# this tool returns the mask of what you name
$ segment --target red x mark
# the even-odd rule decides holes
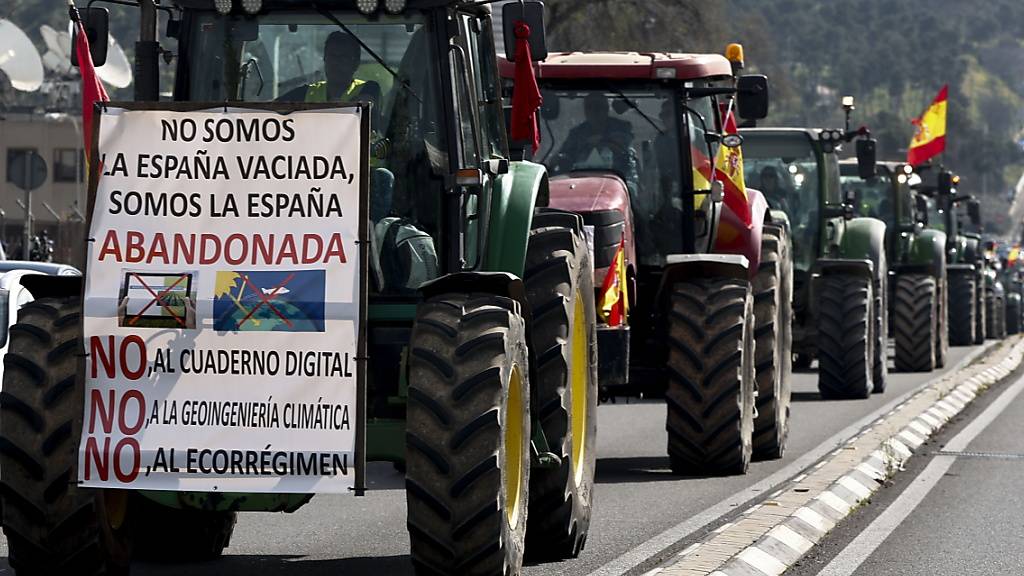
[[[186,278],[187,275],[182,275],[171,285],[158,294],[137,274],[132,274],[153,297],[153,300],[148,303],[141,311],[129,320],[129,325],[134,325],[141,316],[154,304],[158,304],[161,308],[169,313],[178,323],[187,328],[186,321],[179,316],[167,305],[163,301],[163,297],[165,296]]]
[[[247,275],[241,275],[244,285],[248,285],[261,301],[255,305],[237,325],[239,329],[261,306],[265,304],[291,329],[292,323],[273,305],[270,299],[274,297],[278,292],[282,288],[294,278],[295,274],[293,273],[288,276],[279,284],[273,288],[272,292],[268,296],[251,283]]]

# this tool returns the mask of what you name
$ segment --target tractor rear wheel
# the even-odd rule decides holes
[[[896,350],[895,363],[897,370],[905,372],[925,372],[933,370],[936,364],[937,322],[937,299],[935,277],[923,274],[905,274],[897,277],[895,297],[895,336]]]
[[[592,261],[579,216],[566,212],[545,210],[535,213],[527,251],[524,278],[526,293],[533,317],[529,338],[530,363],[533,388],[532,406],[536,411],[536,419],[543,428],[549,448],[562,460],[557,467],[532,469],[530,480],[529,521],[526,549],[530,558],[559,559],[577,557],[585,544],[589,527],[596,456],[597,412],[598,393],[595,296]]]
[[[975,317],[976,299],[976,284],[972,274],[948,274],[948,285],[950,296],[947,302],[948,307],[948,338],[951,345],[958,346],[968,346],[974,344],[976,321]]]
[[[868,398],[872,392],[874,312],[873,280],[869,278],[842,274],[830,274],[821,279],[821,301],[819,305],[818,346],[819,380],[818,387],[823,398]]]
[[[948,294],[948,284],[944,278],[940,277],[936,279],[937,300],[936,313],[937,322],[936,327],[937,330],[936,337],[935,365],[937,369],[945,367],[949,349],[949,341],[948,318],[947,309],[949,305]]]
[[[987,322],[988,309],[987,302],[989,290],[986,286],[986,281],[984,275],[978,275],[976,281],[976,312],[975,319],[976,323],[974,344],[979,345],[985,342],[987,336],[988,320]]]
[[[440,294],[419,305],[410,343],[406,444],[406,487],[411,556],[417,574],[489,576],[520,573],[523,558],[530,471],[530,424],[529,371],[524,320],[517,301],[491,294]]]
[[[787,340],[788,331],[786,326],[791,316],[791,303],[785,288],[785,275],[791,264],[784,230],[780,228],[770,231],[767,227],[762,240],[760,265],[758,272],[753,280],[755,328],[755,359],[757,390],[757,416],[754,422],[752,457],[761,460],[781,458],[784,452],[788,434],[790,405],[791,342]]]
[[[885,392],[888,374],[888,327],[889,323],[888,314],[889,303],[888,298],[888,276],[887,265],[884,252],[880,255],[879,264],[879,274],[876,278],[874,284],[873,368],[872,381],[873,385],[872,393],[881,393]]]
[[[986,338],[999,340],[1004,337],[1001,328],[1001,318],[1002,314],[1001,305],[1001,298],[997,297],[991,290],[986,295]]]
[[[1021,332],[1021,300],[1019,296],[1016,297],[1008,297],[1006,307],[1006,332],[1010,335],[1014,335]]]
[[[10,328],[10,348],[4,360],[5,371],[0,403],[0,500],[3,506],[3,528],[8,540],[10,566],[20,575],[74,574],[105,575],[127,575],[131,556],[131,533],[128,491],[93,489],[78,487],[78,452],[85,402],[83,344],[81,326],[81,298],[42,298],[22,307],[18,323]]]
[[[751,457],[755,388],[753,299],[747,281],[725,278],[698,278],[675,284],[672,289],[668,323],[668,386],[666,390],[668,446],[671,468],[677,474],[741,474],[746,472]]]
[[[211,560],[221,556],[224,550],[229,544],[237,519],[237,513],[232,511],[212,511],[189,509],[178,509],[164,506],[140,495],[133,495],[131,507],[133,518],[138,519],[133,525],[134,557],[141,559],[162,562],[182,562]]]

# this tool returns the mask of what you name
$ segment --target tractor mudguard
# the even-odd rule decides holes
[[[880,271],[881,259],[885,252],[885,237],[886,227],[883,221],[872,218],[853,218],[847,222],[845,232],[842,236],[839,253],[839,260],[869,260],[873,265],[873,270],[876,274]]]
[[[958,261],[962,262],[974,264],[981,260],[980,239],[971,237],[958,236],[957,239],[958,248],[962,250],[963,257]]]
[[[905,273],[921,273],[928,274],[937,278],[944,278],[946,269],[946,244],[947,238],[944,232],[932,229],[926,229],[915,236],[905,260],[896,266],[898,272]]]
[[[756,274],[760,264],[760,255],[764,221],[768,210],[768,204],[761,192],[754,189],[746,188],[747,201],[751,214],[751,222],[749,226],[745,225],[736,213],[725,203],[721,203],[721,215],[713,248],[714,253],[740,255],[746,258],[749,264],[748,269],[749,278]]]
[[[816,273],[815,276],[822,276],[839,274],[843,274],[873,278],[876,270],[875,262],[867,258],[862,259],[819,259],[815,264]]]
[[[977,254],[977,244],[962,236],[958,235],[948,242],[948,255],[947,259],[949,262],[968,263],[973,263]]]
[[[521,278],[508,272],[484,272],[468,271],[448,274],[422,284],[419,290],[426,300],[439,294],[450,293],[481,292],[510,298],[518,302],[521,308],[521,312],[528,327],[530,323],[530,308],[526,295],[525,286]]]
[[[733,254],[677,254],[667,256],[656,295],[656,301],[663,305],[674,284],[689,278],[702,278],[721,277],[748,280],[750,276],[750,267],[749,262],[745,256]]]
[[[540,204],[548,204],[548,176],[545,166],[526,161],[510,162],[509,172],[496,178],[487,217],[484,261],[481,266],[483,271],[508,272],[520,278],[523,276],[528,239],[534,208]]]

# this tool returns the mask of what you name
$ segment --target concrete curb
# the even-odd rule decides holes
[[[1024,339],[1014,338],[1000,343],[992,354],[978,363],[950,372],[908,398],[821,461],[760,503],[745,511],[740,518],[715,530],[702,541],[683,550],[671,562],[648,572],[644,576],[777,576],[794,564],[816,544],[839,522],[870,497],[890,476],[903,469],[903,464],[927,439],[961,411],[984,389],[1011,374],[1024,359]]]

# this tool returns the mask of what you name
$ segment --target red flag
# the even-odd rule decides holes
[[[540,139],[536,114],[543,101],[534,73],[529,41],[530,33],[530,28],[525,22],[519,21],[515,23],[514,32],[516,37],[514,82],[515,86],[512,102],[511,125],[511,140],[528,140],[532,142],[532,149],[535,153],[539,147]]]
[[[79,69],[82,81],[82,108],[84,148],[88,157],[93,136],[92,123],[93,110],[97,101],[109,102],[109,98],[101,81],[97,75],[92,61],[87,34],[76,9],[72,3],[71,9],[71,17],[77,30],[75,47]]]

